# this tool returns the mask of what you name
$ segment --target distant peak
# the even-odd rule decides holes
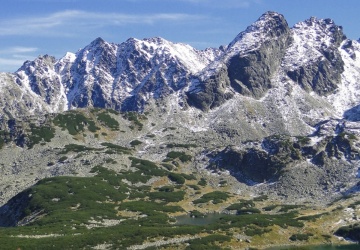
[[[247,28],[250,29],[267,27],[271,28],[282,27],[280,28],[288,27],[288,25],[283,15],[273,11],[270,11],[266,12],[254,23],[250,26]]]
[[[333,39],[332,42],[337,45],[338,45],[343,41],[347,38],[346,37],[343,33],[343,29],[342,26],[336,25],[334,21],[335,20],[333,20],[329,18],[324,19],[320,19],[316,17],[312,17],[302,22],[300,22],[294,25],[294,29],[307,29],[309,28],[314,30],[319,34],[321,33]]]
[[[146,38],[142,40],[152,43],[161,44],[163,44],[165,42],[166,42],[168,41],[163,38],[159,37],[153,37],[151,38]]]
[[[261,16],[258,20],[268,19],[269,18],[277,18],[284,19],[284,16],[281,14],[277,12],[273,11],[268,11],[263,14]]]
[[[97,45],[101,45],[105,43],[105,40],[100,37],[96,38],[93,42],[92,41],[90,45],[95,46]]]
[[[246,30],[242,32],[229,44],[228,48],[230,48],[240,41],[244,40],[244,43],[252,43],[257,42],[254,40],[263,39],[261,40],[272,37],[277,37],[289,31],[288,24],[283,15],[273,11],[266,12],[255,22],[252,25],[248,26]],[[249,48],[253,46],[251,46],[244,46]]]

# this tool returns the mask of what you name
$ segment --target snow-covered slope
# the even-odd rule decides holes
[[[204,110],[199,126],[223,126],[230,119],[234,125],[240,123],[250,131],[264,135],[281,131],[294,134],[311,132],[316,123],[324,119],[344,117],[352,121],[360,120],[358,109],[360,101],[360,90],[358,85],[360,77],[360,42],[346,39],[341,27],[336,25],[331,19],[323,19],[311,18],[290,28],[282,14],[268,11],[226,46],[216,49],[197,50],[186,44],[174,43],[158,37],[140,40],[131,38],[120,44],[109,43],[100,38],[95,39],[92,43],[75,53],[68,53],[58,60],[46,55],[38,58],[32,62],[28,61],[14,74],[1,74],[0,79],[2,116],[7,117],[55,112],[82,107],[97,107],[141,111],[156,107],[166,111],[167,116],[173,116],[175,111],[182,121],[193,120],[193,116]]]

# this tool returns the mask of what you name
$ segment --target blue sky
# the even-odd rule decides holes
[[[58,59],[64,55],[67,51],[74,52],[86,46],[97,37],[101,37],[109,42],[120,43],[131,37],[142,38],[159,36],[171,41],[187,43],[198,49],[203,49],[207,47],[217,47],[228,44],[239,33],[256,20],[265,12],[269,10],[276,11],[284,15],[290,27],[313,16],[320,18],[332,18],[336,24],[343,26],[345,34],[351,39],[360,39],[360,0],[210,0],[3,0],[0,4],[0,72],[15,72],[25,60],[32,60],[39,55],[49,54],[54,56]]]

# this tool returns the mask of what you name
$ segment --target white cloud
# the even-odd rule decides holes
[[[15,46],[16,47],[11,47],[4,49],[0,50],[0,54],[8,54],[25,53],[30,53],[38,51],[38,48],[31,47],[27,47]]]
[[[206,17],[197,15],[193,15],[181,13],[164,13],[144,15],[134,15],[119,13],[103,13],[72,10],[67,10],[40,17],[27,17],[0,21],[0,36],[17,35],[51,36],[59,36],[70,35],[78,33],[80,27],[83,29],[91,29],[91,27],[100,27],[116,25],[139,24],[153,24],[157,22],[168,22],[191,21],[205,19]]]

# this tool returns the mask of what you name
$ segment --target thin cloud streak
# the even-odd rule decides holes
[[[0,54],[8,54],[25,53],[30,53],[38,51],[38,48],[31,47],[27,47],[15,46],[16,47],[5,48],[7,49],[0,50]]]
[[[91,29],[91,27],[117,26],[132,24],[146,24],[150,25],[159,22],[186,22],[204,19],[206,19],[205,16],[185,14],[183,13],[165,13],[146,15],[133,15],[118,13],[102,13],[73,10],[64,11],[55,13],[41,17],[35,17],[21,18],[2,21],[0,23],[0,36],[34,35],[39,36],[55,36],[53,35],[63,36],[64,34],[58,31],[64,30],[65,35],[70,35],[74,27],[79,27]],[[73,33],[76,34],[75,30]]]

